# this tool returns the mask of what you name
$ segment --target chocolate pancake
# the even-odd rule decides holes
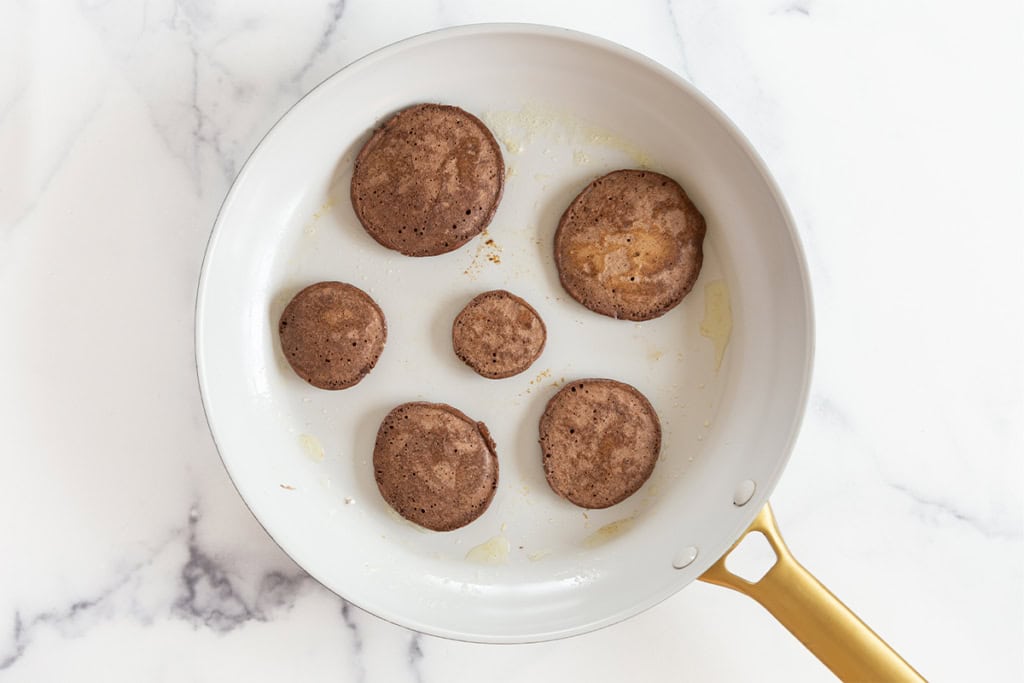
[[[632,386],[609,379],[582,379],[565,386],[549,401],[540,421],[540,439],[545,473],[550,486],[558,495],[583,508],[605,508],[622,501],[637,491],[650,476],[659,456],[661,444],[661,428],[657,414],[646,398]]]
[[[386,323],[383,312],[371,297],[355,286],[339,282],[320,282],[307,287],[295,295],[282,314],[279,324],[281,345],[286,359],[297,374],[311,384],[322,389],[345,389],[356,384],[371,371],[381,354],[387,337]]]
[[[524,300],[504,290],[493,290],[478,295],[467,304],[454,320],[452,333],[453,347],[456,355],[480,375],[493,379],[510,377],[527,369],[540,355],[546,340],[546,328],[538,313]]]
[[[659,317],[677,305],[692,288],[702,266],[702,245],[706,230],[704,218],[679,185],[672,179],[652,171],[618,170],[593,181],[574,199],[561,218],[555,237],[555,260],[562,286],[576,300],[593,311],[615,318],[642,321]]]
[[[485,425],[472,419],[447,404],[415,402],[398,405],[384,419],[378,431],[373,456],[373,463],[378,487],[385,501],[403,517],[423,527],[438,531],[452,530],[469,524],[486,510],[494,496],[498,479],[498,462],[493,441]]]
[[[477,235],[490,223],[502,195],[504,179],[504,161],[498,144],[491,133],[479,119],[457,107],[434,104],[419,104],[400,111],[381,126],[363,147],[356,159],[351,187],[351,198],[356,215],[368,233],[382,245],[410,256],[431,256],[455,250]]]

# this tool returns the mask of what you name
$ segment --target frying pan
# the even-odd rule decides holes
[[[791,215],[765,167],[741,133],[692,86],[646,58],[606,41],[561,29],[522,25],[479,25],[437,31],[386,47],[341,70],[300,100],[269,132],[246,163],[222,206],[206,252],[195,311],[197,366],[206,414],[224,464],[244,501],[278,544],[316,579],[359,607],[405,627],[444,637],[498,643],[550,640],[604,627],[641,612],[699,578],[738,590],[761,602],[842,678],[916,679],[914,671],[791,558],[776,530],[766,500],[786,464],[804,409],[812,363],[813,321],[807,269]],[[353,158],[376,124],[406,105],[427,101],[456,104],[482,117],[500,141],[507,166],[504,198],[487,232],[458,251],[431,258],[407,258],[378,245],[362,231],[347,199]],[[612,320],[586,310],[561,291],[553,262],[552,241],[560,212],[591,179],[616,168],[656,169],[680,181],[709,223],[703,269],[694,291],[665,317],[642,323]],[[495,500],[481,518],[452,533],[427,532],[401,519],[379,498],[370,464],[376,428],[393,405],[412,400],[444,401],[487,423],[497,444],[501,473]],[[655,473],[637,494],[610,509],[585,511],[554,495],[544,482],[536,427],[545,403],[564,382],[583,377],[609,377],[637,386],[662,417],[663,449]],[[355,388],[333,392],[316,390],[291,373],[281,353],[275,327],[284,305],[304,286],[319,280],[346,280],[370,292],[388,316],[389,340],[376,369]],[[548,323],[548,346],[533,367],[517,377],[494,381],[477,376],[453,356],[449,334],[454,315],[473,295],[499,286],[526,298]],[[723,558],[750,529],[765,533],[778,558],[766,575],[754,584],[729,573]]]

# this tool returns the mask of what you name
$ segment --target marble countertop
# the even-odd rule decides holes
[[[0,680],[617,681],[621,680],[824,681],[832,676],[757,604],[729,591],[698,583],[628,622],[568,641],[488,647],[410,633],[350,606],[309,578],[263,533],[229,482],[207,429],[194,372],[193,305],[203,250],[218,208],[243,160],[268,128],[298,97],[340,67],[377,47],[437,27],[486,21],[524,21],[565,26],[607,37],[650,56],[692,81],[736,122],[767,161],[791,204],[805,241],[816,296],[818,351],[809,411],[789,467],[771,499],[789,545],[802,562],[928,678],[953,681],[1021,680],[1024,675],[1022,359],[1022,172],[1021,7],[1007,2],[959,3],[692,0],[572,3],[369,0],[296,3],[177,0],[6,1],[0,8],[0,360],[0,558]]]

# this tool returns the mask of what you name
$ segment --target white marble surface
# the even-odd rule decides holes
[[[1022,592],[1022,292],[1024,288],[1021,7],[1011,2],[780,0],[690,0],[587,3],[364,0],[306,3],[147,0],[9,1],[0,5],[0,480],[0,681],[277,680],[409,681],[830,680],[830,674],[754,602],[700,583],[627,623],[569,641],[523,646],[483,646],[416,635],[349,606],[302,574],[251,518],[223,471],[204,421],[193,365],[192,306],[204,246],[218,207],[242,161],[270,125],[301,94],[343,65],[377,47],[436,27],[483,21],[530,21],[571,27],[608,37],[649,55],[689,78],[734,119],[763,154],[790,200],[805,239],[816,292],[819,348],[809,415],[773,504],[791,547],[803,562],[929,678],[952,681],[1021,680],[1024,675],[1024,596]]]

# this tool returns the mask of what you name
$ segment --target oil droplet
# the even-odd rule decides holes
[[[302,434],[298,437],[301,445],[308,456],[313,460],[317,462],[321,462],[325,456],[324,448],[316,437],[308,434]]]
[[[317,223],[323,215],[324,215],[333,207],[334,203],[333,198],[330,198],[322,204],[317,211],[313,213],[311,218],[304,227],[304,234],[308,236],[312,236],[316,233]]]
[[[701,334],[711,340],[715,349],[715,370],[720,368],[731,335],[732,327],[731,309],[728,289],[724,280],[715,280],[705,285],[705,315],[700,327]]]
[[[527,147],[539,137],[563,145],[568,143],[579,149],[598,147],[617,151],[630,157],[636,165],[646,168],[650,165],[650,159],[646,153],[611,131],[588,123],[566,112],[534,103],[526,103],[518,110],[490,111],[482,113],[481,117],[499,140],[514,154]],[[543,154],[550,159],[554,157],[551,147],[546,147]]]
[[[522,143],[514,139],[506,137],[501,140],[509,154],[518,154],[523,151],[523,147]]]
[[[504,564],[508,558],[510,547],[508,540],[503,536],[499,535],[492,538],[485,542],[470,549],[465,556],[466,560],[482,564]]]
[[[603,545],[619,537],[629,531],[635,523],[635,517],[629,517],[612,522],[601,527],[596,531],[588,536],[582,541],[585,548],[595,548]]]

